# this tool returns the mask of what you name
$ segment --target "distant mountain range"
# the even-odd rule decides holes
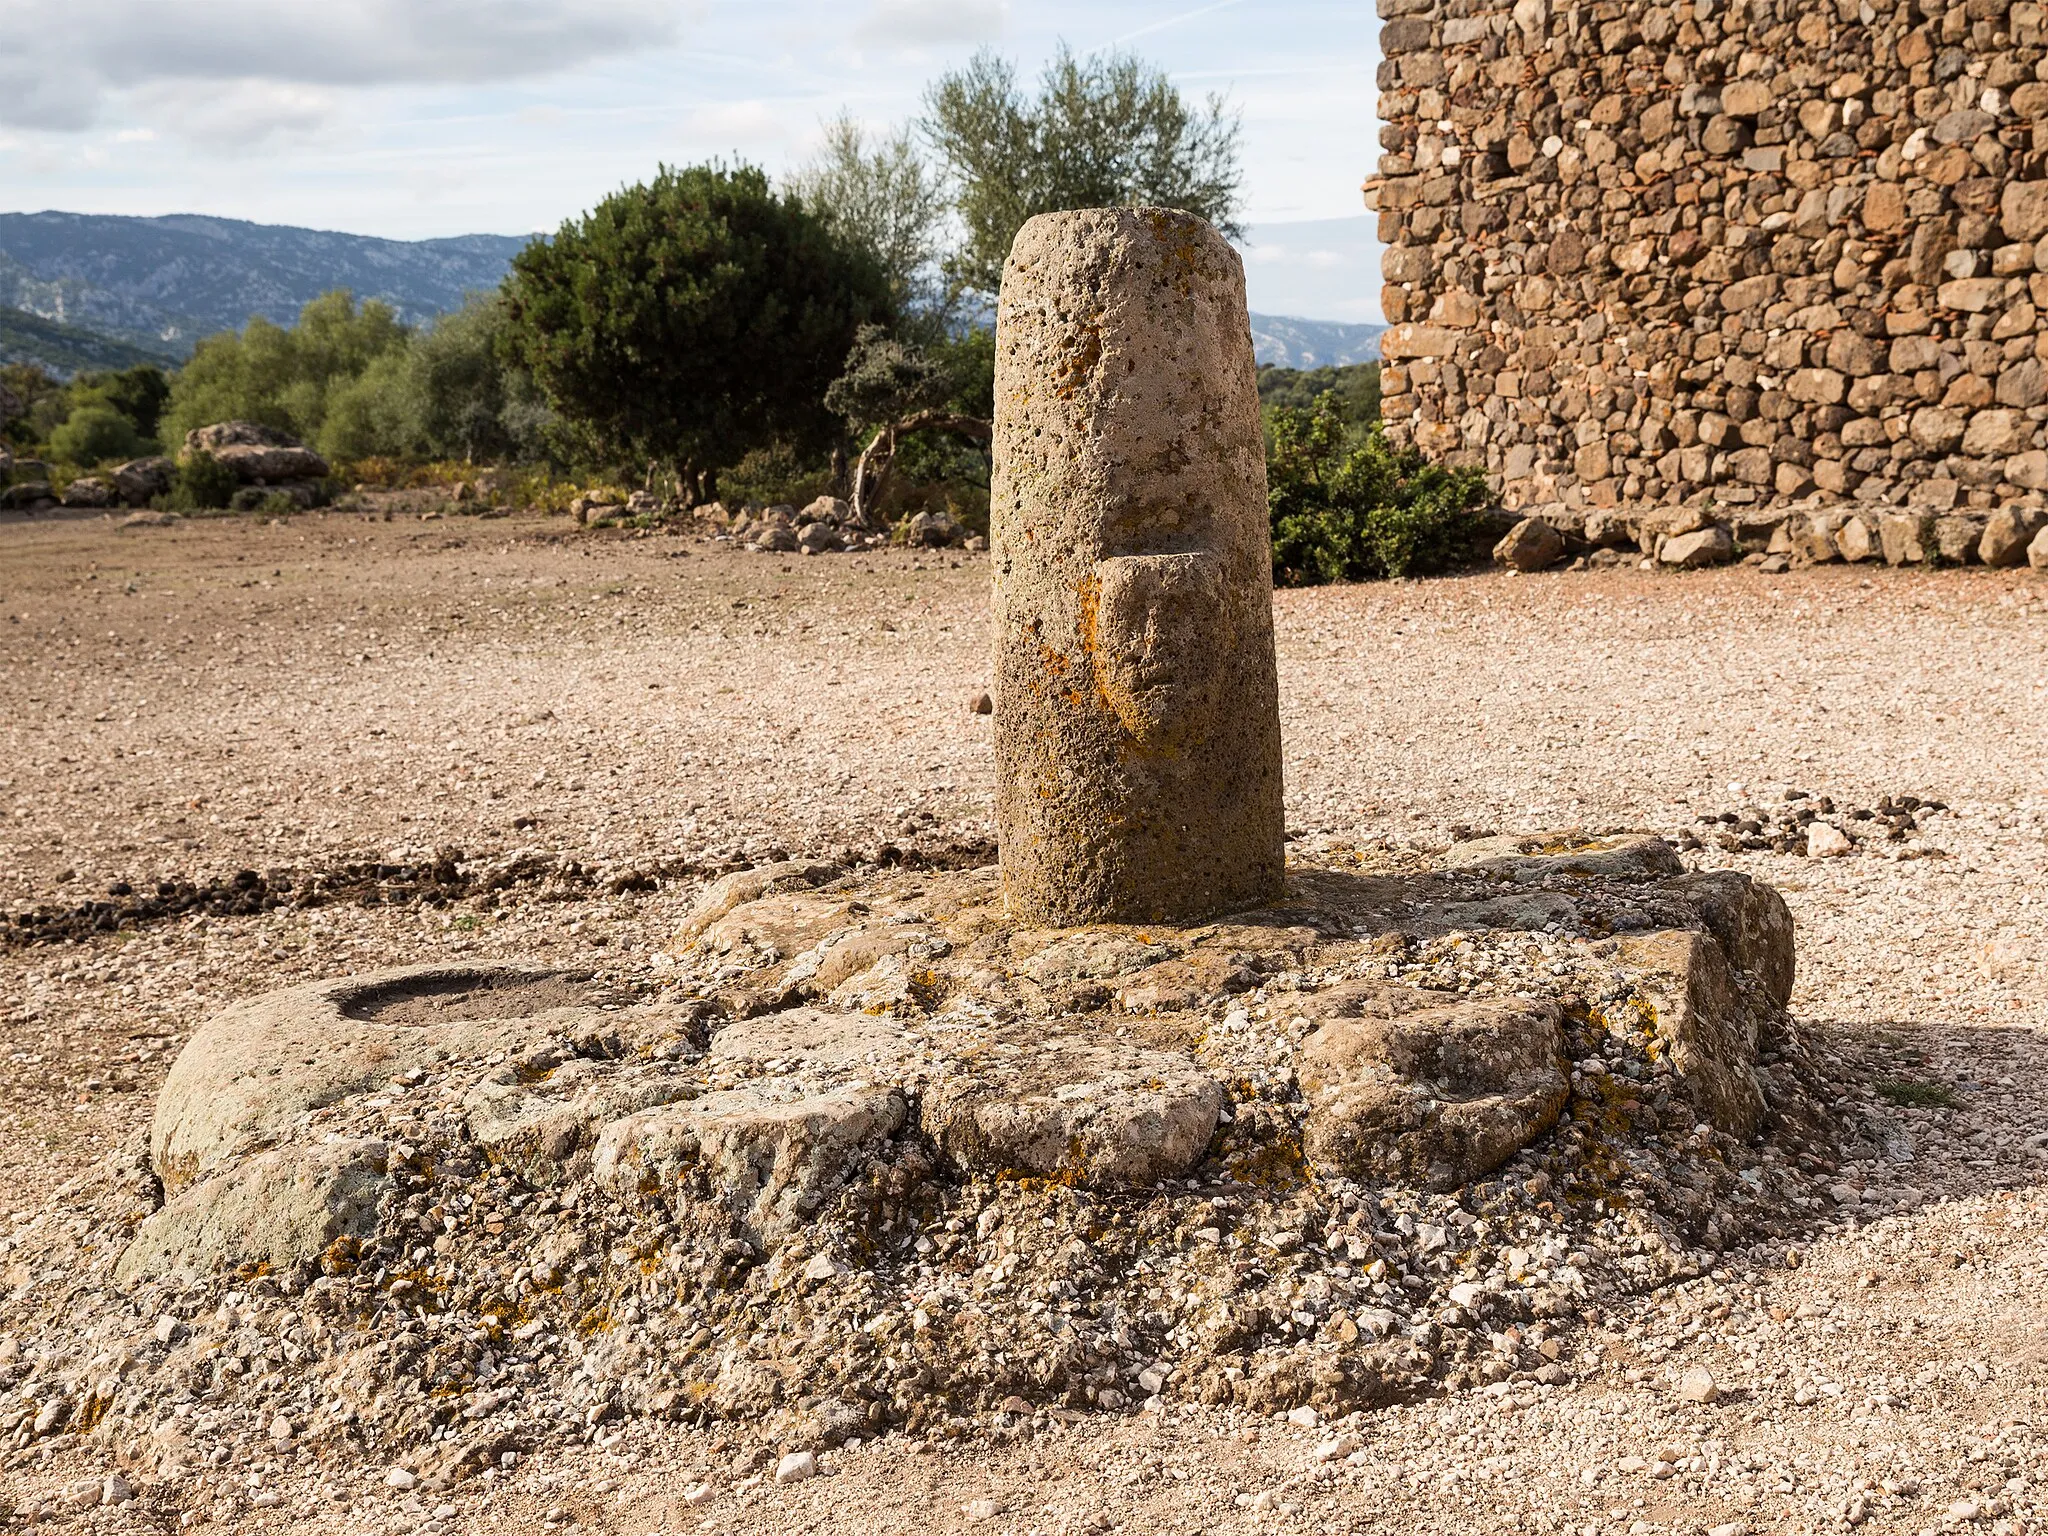
[[[409,242],[200,216],[132,217],[46,212],[0,215],[0,304],[182,359],[200,337],[239,327],[253,314],[287,324],[308,301],[329,290],[347,287],[360,298],[384,298],[409,322],[420,322],[459,306],[467,291],[497,287],[513,254],[528,243],[525,237],[479,235]]]
[[[1385,325],[1337,323],[1253,313],[1250,317],[1256,359],[1260,364],[1302,369],[1377,361],[1380,355],[1380,338],[1386,329]]]
[[[390,303],[407,322],[418,323],[459,306],[467,292],[495,288],[529,237],[478,235],[412,242],[192,215],[147,218],[43,212],[0,214],[0,362],[35,362],[63,374],[148,360],[181,361],[199,338],[242,326],[252,314],[288,324],[309,300],[338,287]],[[1380,327],[1254,314],[1250,317],[1258,361],[1303,369],[1376,359]]]

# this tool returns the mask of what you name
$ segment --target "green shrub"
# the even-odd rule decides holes
[[[1488,497],[1484,472],[1475,468],[1451,469],[1429,463],[1418,451],[1393,449],[1377,422],[1358,440],[1348,430],[1331,395],[1324,394],[1313,408],[1283,407],[1272,413],[1268,470],[1275,581],[1282,585],[1307,585],[1438,573],[1469,563],[1483,551],[1486,530],[1476,515]]]
[[[1379,418],[1380,392],[1380,366],[1376,361],[1353,365],[1325,366],[1304,370],[1264,364],[1257,369],[1257,384],[1261,405],[1270,412],[1285,407],[1312,407],[1325,393],[1334,394],[1337,413],[1350,427],[1363,429]]]
[[[190,455],[180,463],[172,489],[166,499],[168,510],[187,511],[221,510],[228,508],[241,484],[233,469],[203,451]]]
[[[94,402],[82,405],[72,410],[63,422],[51,431],[48,440],[48,455],[57,460],[87,468],[109,461],[134,458],[140,450],[142,441],[133,422],[112,405]]]

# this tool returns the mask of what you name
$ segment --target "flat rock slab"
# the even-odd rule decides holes
[[[175,1191],[233,1159],[278,1141],[303,1114],[368,1092],[434,1062],[518,1048],[555,1030],[589,1029],[605,1023],[595,991],[577,974],[527,967],[438,965],[407,968],[286,989],[234,1005],[205,1024],[182,1051],[161,1089],[151,1128],[151,1159],[167,1190]]]
[[[773,1247],[814,1214],[860,1165],[906,1124],[908,1104],[901,1090],[886,1085],[856,1084],[804,1095],[789,1084],[771,1080],[631,1114],[604,1127],[592,1159],[592,1179],[624,1204],[675,1203],[695,1197],[725,1205],[753,1241]]]
[[[997,1177],[1035,1177],[1106,1189],[1140,1189],[1186,1173],[1204,1154],[1228,1100],[1222,1087],[1186,1056],[1074,1035],[1020,1045],[1000,1043],[936,1079],[926,1091],[922,1123],[941,1149],[967,1170]]]
[[[1493,1171],[1555,1122],[1568,1093],[1560,1008],[1551,1001],[1474,1000],[1369,982],[1331,989],[1309,1000],[1320,1026],[1302,1046],[1298,1076],[1307,1106],[1304,1147],[1315,1165],[1364,1179],[1404,1182],[1438,1190],[1453,1189]]]
[[[1039,930],[1004,916],[994,870],[851,877],[835,866],[787,863],[731,877],[709,891],[683,928],[664,1001],[632,1002],[579,973],[513,965],[431,965],[294,988],[232,1006],[198,1031],[168,1076],[151,1129],[151,1156],[167,1202],[138,1232],[123,1273],[166,1273],[314,1263],[339,1240],[374,1234],[390,1193],[374,1136],[410,1076],[432,1074],[473,1149],[535,1190],[590,1184],[627,1210],[717,1210],[757,1249],[787,1243],[872,1164],[921,1147],[951,1176],[1134,1192],[1240,1161],[1377,1184],[1447,1191],[1491,1175],[1555,1126],[1575,1080],[1567,1033],[1609,1044],[1640,1086],[1730,1136],[1753,1137],[1774,1113],[1763,1057],[1781,1054],[1792,971],[1791,921],[1776,893],[1732,872],[1690,873],[1654,838],[1556,833],[1472,843],[1428,869],[1301,868],[1278,903],[1195,927],[1113,924]]]

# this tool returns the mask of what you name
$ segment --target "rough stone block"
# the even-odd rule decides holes
[[[1281,776],[1264,452],[1241,264],[1226,240],[1198,218],[1169,210],[1120,208],[1042,215],[1023,227],[1005,269],[998,331],[991,539],[995,575],[997,819],[1006,896],[1016,913],[1051,923],[1191,918],[1259,904],[1279,892],[1282,866]]]

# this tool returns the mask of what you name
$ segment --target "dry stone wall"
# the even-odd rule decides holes
[[[1434,454],[1485,464],[1508,508],[1547,508],[1592,538],[1618,519],[1697,528],[1706,517],[1756,547],[1773,534],[1787,548],[1787,511],[1819,512],[1830,555],[1846,522],[1867,558],[1890,553],[1880,533],[1889,513],[1897,549],[1973,557],[1994,508],[2031,506],[2048,486],[2048,8],[2031,0],[1679,0],[1674,4],[1382,0],[1381,161],[1366,190],[1385,244],[1384,411],[1391,433]]]

